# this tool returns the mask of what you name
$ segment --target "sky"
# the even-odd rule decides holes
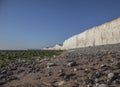
[[[0,0],[0,50],[13,49],[39,49],[45,47],[54,46],[55,44],[59,44],[63,43],[63,41],[76,34],[78,34],[93,26],[100,24],[113,19],[120,16],[120,0]]]

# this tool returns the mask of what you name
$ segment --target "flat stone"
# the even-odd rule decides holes
[[[58,74],[59,77],[64,76],[66,75],[64,74],[66,73],[62,72]]]
[[[55,63],[47,63],[47,68],[50,67],[55,66]]]
[[[64,81],[60,81],[59,83],[58,81],[58,86],[60,86],[64,84],[66,82]]]
[[[78,64],[75,62],[69,62],[67,65],[67,66],[72,67],[72,66],[76,66]]]
[[[108,66],[106,64],[102,64],[101,66],[100,64],[100,68],[103,68]]]
[[[105,84],[99,84],[98,87],[109,87]]]

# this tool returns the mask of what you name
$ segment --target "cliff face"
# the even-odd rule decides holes
[[[71,37],[63,42],[62,50],[63,49],[69,49],[83,47],[94,46],[98,45],[113,44],[120,43],[120,17],[118,18],[113,20],[105,23],[98,26],[93,27],[79,34],[72,37]]]
[[[77,35],[75,35],[71,37],[64,41],[62,46],[60,45],[55,45],[54,47],[46,48],[44,49],[47,50],[64,50],[76,48],[85,47],[93,46],[102,45],[111,44],[115,44],[120,43],[120,17],[118,18],[113,20],[102,24],[97,26],[95,26]]]

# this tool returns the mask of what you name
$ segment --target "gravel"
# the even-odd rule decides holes
[[[12,61],[4,66],[0,68],[0,87],[120,87],[120,44],[116,44],[114,45],[107,45],[91,47],[82,48],[74,49],[66,51],[60,55],[53,58],[47,58],[40,60],[17,60]]]

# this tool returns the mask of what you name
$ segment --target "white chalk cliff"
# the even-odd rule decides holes
[[[75,35],[72,37],[71,37],[63,42],[63,46],[58,46],[59,47],[56,46],[52,48],[54,49],[70,49],[84,47],[94,46],[98,45],[113,44],[120,43],[120,17],[118,18],[117,18],[113,20],[102,24],[97,26],[95,26],[77,35]]]

